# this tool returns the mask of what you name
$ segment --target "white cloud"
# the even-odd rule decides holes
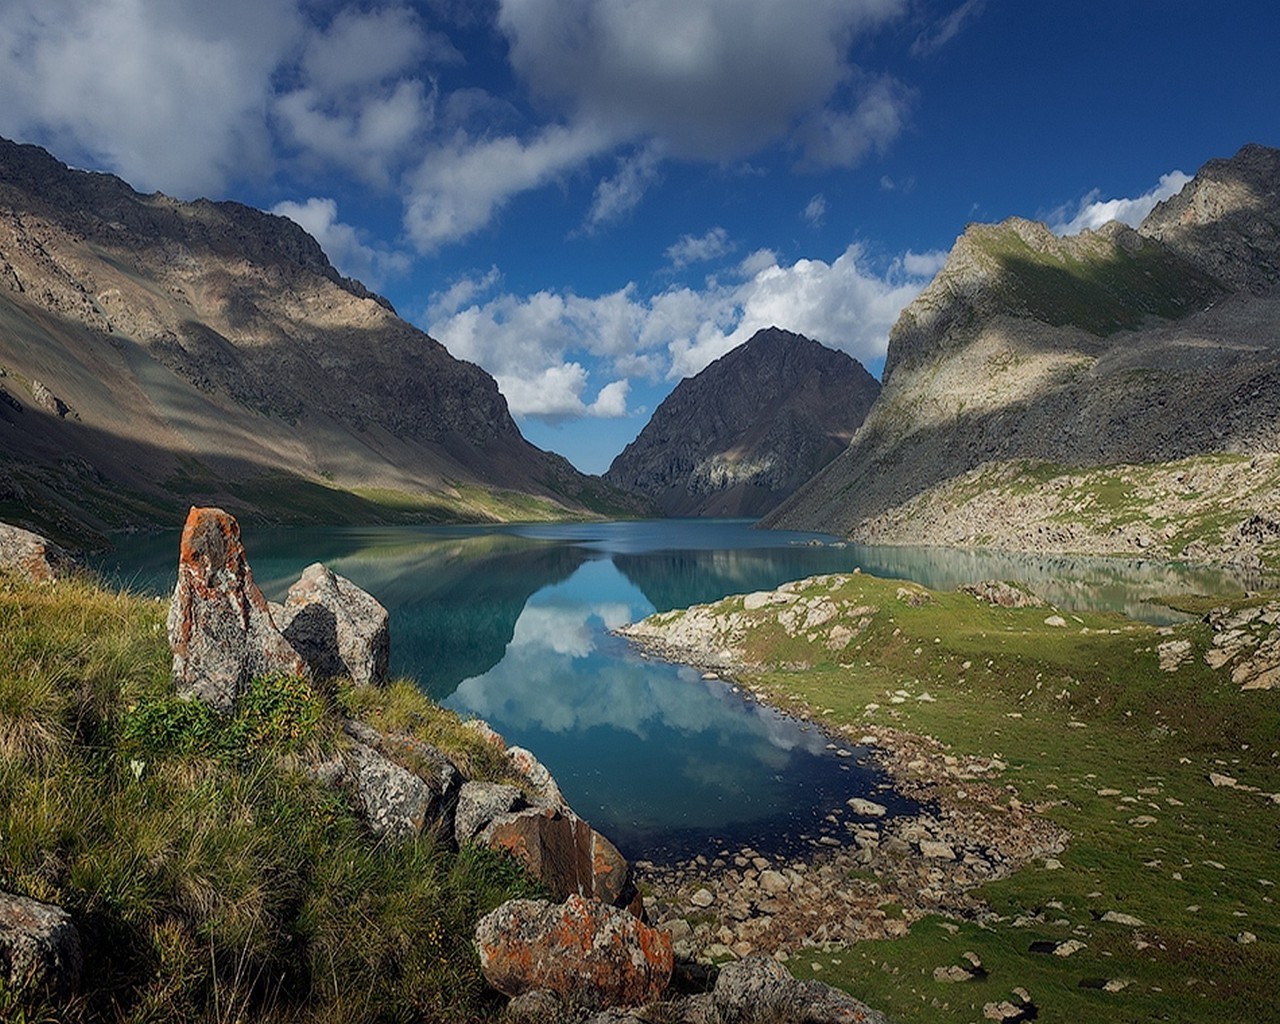
[[[1112,220],[1116,220],[1136,228],[1158,203],[1178,193],[1192,178],[1178,169],[1161,176],[1157,185],[1147,192],[1135,198],[1117,198],[1103,201],[1099,200],[1100,191],[1095,189],[1081,200],[1074,214],[1069,219],[1066,207],[1057,210],[1050,218],[1049,223],[1053,231],[1060,235],[1071,235],[1087,229],[1095,229]]]
[[[339,11],[325,31],[316,33],[309,39],[301,61],[302,69],[311,83],[328,94],[362,88],[400,77],[425,61],[432,64],[458,64],[463,57],[444,36],[426,30],[415,13],[407,7],[391,7],[366,11],[344,9]]]
[[[966,0],[959,7],[918,35],[911,48],[912,55],[919,57],[929,56],[943,47],[953,39],[970,19],[982,14],[987,0]]]
[[[706,262],[717,259],[732,251],[734,247],[725,228],[716,226],[700,236],[689,234],[683,235],[678,241],[667,248],[665,254],[675,268],[679,269],[694,263]]]
[[[813,112],[799,126],[795,138],[801,150],[804,164],[815,167],[855,167],[872,151],[883,152],[900,133],[906,122],[912,99],[911,91],[889,76],[868,78],[850,107],[824,107]]]
[[[816,194],[809,201],[802,214],[804,220],[812,226],[816,227],[821,226],[824,221],[827,210],[827,203],[825,197],[821,194]]]
[[[343,274],[356,279],[373,288],[381,287],[387,279],[404,275],[411,267],[409,255],[363,243],[357,229],[337,220],[337,202],[330,198],[312,197],[303,202],[285,201],[275,205],[270,212],[288,218],[301,226],[318,241],[333,265]]]
[[[299,45],[307,29],[294,0],[230,0],[214,4],[196,0],[7,0],[0,8],[0,134],[46,142],[64,157],[109,167],[142,189],[161,188],[186,196],[218,191],[231,179],[270,168],[271,142],[263,114],[272,94],[271,74]]]
[[[658,179],[658,169],[661,158],[659,145],[648,145],[632,156],[618,159],[618,168],[613,176],[599,182],[595,191],[591,208],[587,216],[587,228],[591,229],[621,219],[639,204],[647,190]]]
[[[406,204],[405,225],[410,238],[424,251],[434,250],[446,242],[461,239],[484,227],[513,195],[545,185],[565,173],[577,168],[608,145],[607,136],[591,128],[556,125],[544,129],[528,142],[512,136],[475,141],[462,134],[429,152],[409,179],[410,194]]]
[[[645,298],[634,284],[597,298],[543,291],[524,297],[506,293],[461,308],[459,296],[484,293],[480,282],[457,282],[432,299],[429,332],[459,357],[477,362],[495,376],[514,414],[556,421],[587,416],[626,416],[631,378],[668,379],[692,375],[766,326],[777,325],[843,350],[867,364],[884,357],[890,326],[946,259],[944,252],[904,253],[881,273],[871,268],[860,245],[853,244],[831,262],[804,258],[783,266],[772,252],[763,249],[745,258],[732,280],[711,280],[701,291],[679,285]],[[615,377],[587,403],[590,380],[596,375]]]

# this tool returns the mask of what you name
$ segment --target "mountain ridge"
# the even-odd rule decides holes
[[[1235,474],[1229,490],[1239,501],[1196,513],[1216,519],[1189,546],[1175,491],[1162,484],[1146,505],[1125,504],[1126,514],[1160,524],[1139,534],[1093,498],[1068,508],[1049,500],[1046,491],[1094,468],[1151,465],[1219,455],[1260,456],[1280,450],[1280,151],[1246,145],[1235,158],[1209,162],[1178,195],[1157,206],[1137,230],[1115,223],[1060,240],[1046,226],[1019,220],[967,227],[935,280],[905,309],[891,332],[883,392],[849,447],[764,521],[766,526],[827,530],[869,543],[980,545],[1038,550],[1126,553],[1204,560],[1275,557],[1278,537],[1267,530],[1250,551],[1240,552],[1231,533],[1253,517],[1280,519],[1280,494],[1266,471],[1250,485]],[[979,481],[997,474],[1005,500],[978,513]]]
[[[70,169],[40,148],[1,141],[0,146],[0,447],[0,512],[70,535],[100,540],[105,532],[162,521],[192,502],[219,503],[259,518],[350,521],[524,518],[589,514],[599,509],[639,510],[635,502],[524,440],[492,378],[397,316],[389,301],[334,270],[318,243],[296,223],[240,204],[141,195],[115,176]]]

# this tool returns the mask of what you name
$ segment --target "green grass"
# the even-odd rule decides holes
[[[1266,795],[1280,791],[1280,691],[1244,692],[1202,662],[1211,629],[1197,620],[1166,633],[1113,615],[1065,615],[1067,628],[1045,625],[1052,609],[1002,610],[958,593],[934,593],[919,609],[897,599],[898,583],[854,574],[833,592],[825,580],[805,591],[878,609],[865,633],[836,655],[825,648],[827,623],[814,639],[788,635],[768,609],[750,613],[744,654],[763,668],[741,678],[776,703],[857,735],[873,723],[943,740],[953,755],[997,756],[1009,767],[993,781],[1036,805],[1073,835],[1059,870],[1036,864],[979,890],[994,915],[990,921],[964,921],[954,936],[934,918],[914,923],[909,937],[792,958],[795,973],[839,984],[902,1023],[980,1021],[984,1002],[1005,1000],[1017,985],[1029,989],[1043,1020],[1106,1024],[1116,1021],[1257,1021],[1271,1018],[1280,988],[1280,912],[1273,900],[1280,881],[1279,809]],[[985,981],[953,985],[933,981],[933,968],[953,964],[966,949],[978,953],[990,974]],[[1174,673],[1160,671],[1154,645],[1179,637],[1191,640],[1195,656]],[[1067,959],[1029,951],[1033,940],[1079,937],[1089,948]],[[1098,920],[1107,909],[1130,913],[1147,923],[1138,931]],[[1233,775],[1258,793],[1213,788],[1210,771]],[[1080,986],[1113,979],[1132,981],[1121,993]],[[1249,946],[1234,941],[1246,929],[1259,938]],[[741,609],[741,599],[727,599],[722,610]],[[1196,604],[1229,603],[1221,595]],[[891,703],[899,689],[909,698]]]
[[[0,578],[0,888],[64,906],[80,928],[87,956],[83,991],[69,1003],[0,988],[0,1017],[6,1021],[125,1022],[298,1022],[475,1020],[496,1010],[479,974],[471,939],[476,919],[506,898],[535,892],[513,861],[476,848],[454,853],[430,836],[394,847],[374,843],[338,792],[314,779],[304,766],[343,743],[334,702],[388,727],[409,729],[445,748],[473,776],[502,776],[493,754],[454,718],[402,684],[375,695],[342,688],[334,699],[292,679],[259,679],[233,715],[225,718],[173,696],[161,604],[73,581],[37,588]]]

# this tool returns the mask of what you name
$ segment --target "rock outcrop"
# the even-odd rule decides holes
[[[754,956],[727,965],[721,969],[712,995],[719,1024],[769,1024],[776,1021],[795,1021],[810,1024],[888,1024],[887,1018],[846,994],[819,982],[797,980],[780,964],[768,957]]]
[[[776,505],[844,449],[879,394],[879,383],[853,358],[796,334],[774,327],[757,332],[751,339],[679,385],[660,405],[638,437],[613,461],[604,479],[654,498],[668,515],[759,516]]]
[[[179,692],[195,696],[222,711],[229,711],[254,677],[279,673],[300,676],[310,674],[306,664],[274,624],[265,597],[254,583],[235,518],[218,508],[191,508],[181,536],[177,582],[169,607],[167,626],[170,645],[174,653],[173,676]]]
[[[0,978],[12,992],[44,992],[64,996],[68,995],[78,987],[83,965],[80,936],[69,915],[59,907],[14,894],[0,892]]]
[[[1018,219],[966,228],[937,277],[902,314],[891,332],[882,394],[847,449],[765,520],[767,526],[834,531],[868,543],[977,545],[1050,552],[1124,553],[1205,561],[1238,561],[1235,547],[1276,550],[1276,539],[1236,544],[1230,532],[1258,516],[1274,518],[1280,487],[1274,464],[1280,436],[1280,151],[1248,145],[1230,160],[1212,161],[1176,196],[1157,207],[1137,230],[1116,223],[1061,239],[1044,225]],[[1231,478],[1205,487],[1182,486],[1177,474]]]
[[[626,912],[572,895],[562,904],[531,900],[513,900],[502,905],[478,922],[475,939],[484,976],[491,986],[511,997],[538,990],[550,991],[575,1004],[587,1007],[639,1005],[659,1000],[670,981],[674,961],[669,938]]]
[[[291,586],[276,621],[285,638],[307,663],[316,678],[348,677],[358,685],[378,685],[386,683],[390,648],[389,615],[385,608],[373,597],[344,577],[337,575],[319,562],[306,567],[298,581]]]
[[[293,221],[229,202],[181,202],[158,193],[143,196],[114,176],[70,169],[39,148],[0,140],[0,367],[6,375],[0,406],[0,468],[21,484],[27,521],[57,520],[64,532],[100,533],[121,526],[156,523],[192,504],[214,505],[279,521],[493,520],[510,507],[500,492],[519,492],[522,511],[533,498],[549,514],[641,507],[632,499],[525,441],[493,379],[396,315],[388,302],[334,270],[317,242]]]
[[[51,582],[74,571],[75,561],[69,553],[43,536],[9,524],[0,523],[0,569],[14,573],[30,582],[37,583]]]

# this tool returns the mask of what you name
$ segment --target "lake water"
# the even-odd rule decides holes
[[[1155,621],[1170,621],[1172,614],[1147,599],[1178,592],[1239,592],[1240,582],[1225,574],[1146,563],[931,549],[873,548],[837,543],[816,535],[753,530],[749,521],[667,520],[657,521],[482,527],[244,528],[244,539],[256,581],[269,598],[279,601],[306,565],[319,560],[379,598],[391,615],[391,671],[414,678],[431,697],[462,714],[483,717],[509,740],[533,750],[554,774],[570,804],[630,857],[664,861],[746,844],[762,851],[795,852],[832,828],[824,817],[853,795],[869,796],[899,814],[912,808],[888,789],[861,749],[831,750],[828,736],[754,702],[728,684],[688,669],[642,658],[609,630],[659,611],[775,586],[789,579],[858,568],[879,576],[909,578],[938,589],[987,578],[1020,579],[1061,608],[1121,611]],[[100,567],[134,590],[167,596],[176,578],[177,534],[125,538]]]

